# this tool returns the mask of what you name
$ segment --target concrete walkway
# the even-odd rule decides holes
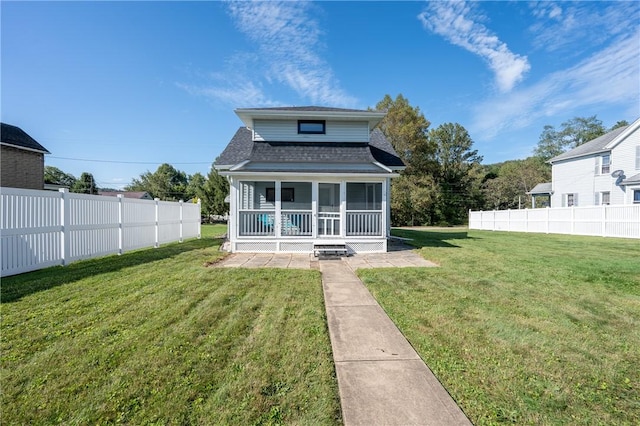
[[[346,263],[339,260],[320,260],[319,265],[321,271],[330,336],[338,383],[344,423],[348,425],[471,425],[468,419],[358,278]]]
[[[359,268],[410,267],[429,267],[437,265],[426,260],[412,250],[398,250],[376,254],[358,254],[347,257],[319,260],[312,255],[271,253],[233,253],[214,266],[258,268],[264,267],[320,269],[321,273],[329,331],[337,377],[344,424],[348,426],[359,425],[396,425],[400,426],[417,425],[470,425],[471,423],[353,271]]]

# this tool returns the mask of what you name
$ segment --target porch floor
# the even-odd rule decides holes
[[[269,268],[315,269],[319,269],[318,258],[311,254],[269,253],[233,253],[214,266],[219,267]],[[438,265],[425,259],[415,252],[410,250],[398,250],[384,253],[356,254],[337,258],[352,270],[363,268],[421,267],[433,267]]]

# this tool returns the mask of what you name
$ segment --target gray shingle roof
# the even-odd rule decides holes
[[[532,190],[527,193],[530,194],[534,194],[532,195],[543,194],[550,194],[553,192],[552,189],[552,183],[550,182],[546,182],[544,183],[540,183],[535,186]]]
[[[326,163],[343,163],[358,164],[378,162],[389,167],[403,167],[404,165],[389,142],[378,128],[371,133],[370,143],[298,142],[270,142],[252,141],[252,132],[245,127],[240,127],[227,146],[214,164],[218,166],[232,166],[248,160],[263,163],[315,163],[320,166]]]
[[[20,128],[16,126],[10,125],[5,123],[1,123],[0,136],[1,142],[7,144],[14,146],[44,153],[51,153]]]
[[[551,163],[563,160],[609,151],[604,148],[620,134],[627,129],[627,125],[613,130],[597,138],[583,144],[571,150],[557,156],[549,160]]]

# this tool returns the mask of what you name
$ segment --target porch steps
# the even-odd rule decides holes
[[[324,256],[348,256],[348,251],[345,243],[314,243],[313,249],[315,257]]]

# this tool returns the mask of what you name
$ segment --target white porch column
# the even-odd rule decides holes
[[[347,220],[346,209],[347,211],[346,204],[346,181],[340,181],[340,237],[345,238],[347,235]]]
[[[230,185],[230,199],[228,225],[228,237],[231,243],[231,250],[234,251],[235,246],[235,242],[238,236],[238,204],[239,206],[238,197],[240,192],[238,190],[238,180],[230,177],[228,178]]]
[[[276,238],[281,237],[281,181],[276,179],[275,184],[275,210],[274,223],[275,227],[274,228]]]
[[[318,205],[319,185],[319,181],[312,181],[312,238],[317,238],[317,233],[318,211]]]
[[[390,193],[390,179],[386,178],[382,185],[382,201],[381,209],[383,213],[382,216],[381,230],[387,234],[382,236],[389,237],[390,235],[390,203],[388,200]]]

